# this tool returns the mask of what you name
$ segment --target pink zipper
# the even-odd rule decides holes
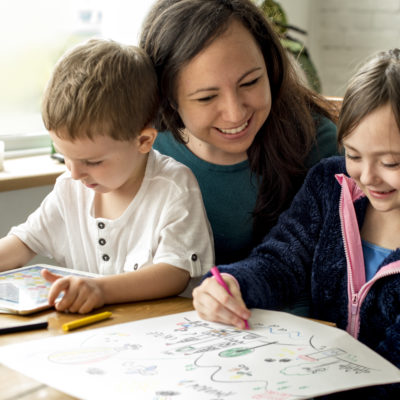
[[[364,284],[358,292],[359,293],[354,293],[354,289],[352,287],[351,289],[353,293],[351,303],[350,309],[349,320],[348,325],[346,329],[348,333],[357,338],[359,334],[360,324],[360,312],[361,306],[369,291],[373,284],[378,280],[384,277],[398,273],[400,273],[400,261],[396,261],[385,266],[381,268],[377,274],[369,281]]]
[[[359,334],[360,324],[360,312],[361,306],[371,287],[378,279],[400,272],[400,261],[396,261],[381,268],[380,270],[370,281],[366,282],[365,273],[365,267],[361,243],[361,239],[354,207],[354,201],[364,195],[363,192],[355,185],[354,181],[339,173],[336,177],[342,187],[342,189],[339,206],[339,211],[341,222],[341,227],[345,253],[347,263],[348,281],[347,285],[349,302],[348,307],[348,324],[346,329],[348,333],[357,338]]]
[[[358,188],[344,174],[336,175],[336,179],[338,180],[342,187],[339,206],[339,210],[344,248],[347,265],[347,273],[348,307],[348,324],[346,330],[356,338],[358,334],[360,302],[358,294],[365,282],[365,272],[361,241],[358,225],[353,203],[355,197],[359,197],[363,194],[354,190]]]

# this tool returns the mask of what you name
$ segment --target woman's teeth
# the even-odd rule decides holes
[[[247,120],[244,124],[237,128],[230,129],[226,129],[218,128],[222,133],[229,134],[236,134],[240,132],[245,129],[248,125],[248,121]]]

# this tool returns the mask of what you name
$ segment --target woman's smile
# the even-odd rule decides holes
[[[223,34],[216,39],[183,67],[177,79],[177,99],[179,114],[185,127],[185,132],[188,137],[187,147],[196,155],[206,161],[222,165],[232,165],[247,159],[247,151],[252,144],[255,137],[268,117],[271,107],[271,93],[267,69],[262,52],[251,33],[239,22],[234,20]]]
[[[246,121],[244,124],[236,128],[225,129],[221,128],[217,128],[220,132],[225,133],[223,134],[234,135],[240,133],[249,125],[249,121]]]

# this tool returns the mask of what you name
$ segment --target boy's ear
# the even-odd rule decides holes
[[[142,130],[137,138],[138,141],[139,151],[144,154],[150,152],[150,151],[157,136],[157,130],[151,127],[147,127]]]

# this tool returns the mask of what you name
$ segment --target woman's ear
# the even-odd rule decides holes
[[[142,130],[137,138],[138,142],[138,147],[139,151],[143,154],[150,152],[150,151],[157,136],[157,130],[151,127],[147,127]]]

